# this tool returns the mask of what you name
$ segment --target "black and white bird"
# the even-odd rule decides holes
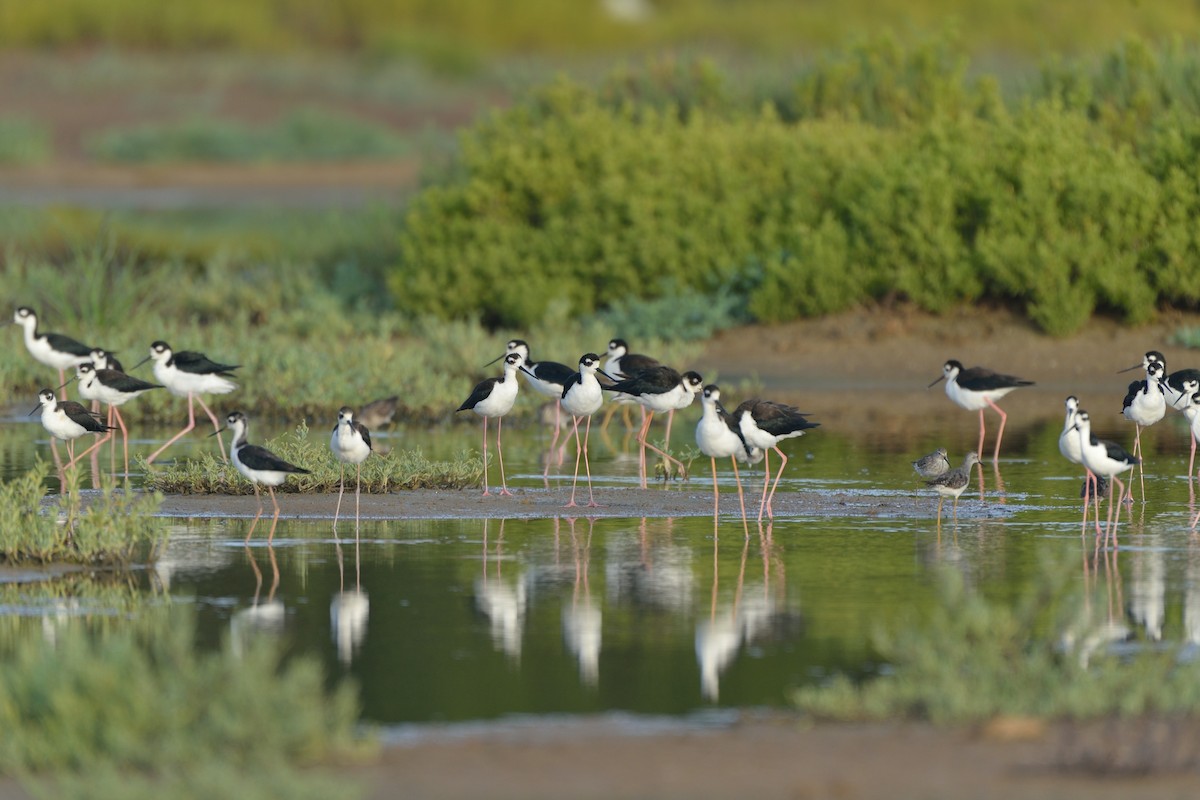
[[[488,419],[497,418],[496,445],[501,474],[502,487],[499,494],[507,496],[513,494],[507,489],[503,461],[501,439],[502,418],[513,408],[518,392],[518,384],[516,374],[523,362],[523,357],[518,353],[508,353],[504,358],[504,371],[501,376],[488,378],[476,385],[472,392],[455,412],[470,410],[483,418],[483,444],[482,448],[483,468],[483,495],[487,497],[490,493],[487,480],[487,437]]]
[[[577,453],[570,500],[565,507],[577,507],[575,497],[577,484],[580,455],[583,457],[588,484],[589,494],[588,508],[598,506],[594,498],[588,453],[588,441],[590,437],[591,417],[603,404],[603,393],[601,385],[596,377],[597,372],[611,378],[606,372],[600,369],[600,357],[594,353],[587,353],[580,358],[578,371],[574,373],[564,386],[561,399],[563,410],[571,415],[577,447]],[[585,433],[581,441],[578,428],[580,418],[587,418]]]
[[[1125,486],[1116,476],[1137,466],[1138,459],[1117,443],[1106,440],[1099,440],[1092,434],[1089,414],[1083,408],[1076,411],[1075,428],[1078,433],[1084,465],[1094,474],[1108,478],[1111,482],[1109,488],[1109,504],[1106,528],[1106,542],[1109,535],[1113,536],[1114,546],[1116,539],[1116,527],[1113,523],[1114,508],[1113,491],[1113,483],[1119,488],[1120,493],[1115,500],[1119,504],[1125,493]],[[1119,524],[1119,514],[1115,517]]]
[[[967,410],[979,410],[980,429],[978,453],[982,453],[985,435],[984,408],[991,406],[1001,417],[993,459],[998,460],[1007,414],[994,402],[1017,388],[1034,385],[1034,382],[979,367],[965,368],[958,360],[948,360],[943,367],[943,374],[926,388],[931,388],[942,380],[946,381],[945,393],[954,403]]]
[[[1133,455],[1139,459],[1139,469],[1143,502],[1145,502],[1144,477],[1144,461],[1140,440],[1142,429],[1159,421],[1165,416],[1167,405],[1165,391],[1162,381],[1165,371],[1165,364],[1160,361],[1149,361],[1146,366],[1146,376],[1144,380],[1131,382],[1123,402],[1122,413],[1125,418],[1135,423],[1135,439]]]
[[[662,362],[649,356],[630,352],[626,340],[614,337],[607,345],[604,374],[613,376],[613,381],[620,381],[631,377],[646,369],[660,366]],[[605,416],[602,425],[602,430],[606,428],[618,408],[625,409],[624,420],[627,427],[631,424],[627,413],[628,405],[634,401],[629,395],[615,394],[612,398],[614,404]]]
[[[106,423],[110,428],[99,444],[113,437],[112,425],[115,420],[122,434],[124,450],[124,466],[126,476],[129,471],[128,448],[128,430],[119,411],[120,406],[147,391],[158,388],[164,388],[159,384],[151,383],[129,375],[115,369],[97,369],[93,362],[87,361],[77,366],[74,380],[78,380],[80,394],[84,399],[96,401],[107,405],[109,409]]]
[[[1188,368],[1169,373],[1166,372],[1166,360],[1161,352],[1152,350],[1145,353],[1142,362],[1118,371],[1120,373],[1130,371],[1138,368],[1147,369],[1151,363],[1157,362],[1163,365],[1162,383],[1167,404],[1176,410],[1182,411],[1190,405],[1190,396],[1200,389],[1200,369]]]
[[[187,398],[189,416],[187,425],[146,459],[147,464],[151,463],[173,443],[195,428],[194,402],[198,402],[212,421],[224,459],[223,443],[219,435],[223,429],[217,417],[200,396],[206,394],[227,394],[238,388],[231,379],[233,371],[241,366],[214,362],[202,353],[191,351],[174,352],[165,341],[158,340],[151,345],[149,355],[136,365],[134,369],[149,360],[153,360],[153,372],[156,378],[173,395]]]
[[[1099,512],[1099,496],[1103,488],[1099,483],[1096,475],[1084,465],[1082,453],[1082,444],[1075,426],[1078,409],[1078,399],[1074,396],[1068,396],[1065,401],[1065,413],[1064,426],[1059,436],[1058,445],[1061,454],[1069,461],[1085,467],[1085,477],[1083,489],[1084,506],[1083,525],[1086,529],[1089,502],[1094,498],[1096,513],[1095,523],[1097,535],[1100,533]]]
[[[109,369],[121,372],[125,371],[120,361],[111,353],[102,348],[92,348],[89,359],[97,370]]]
[[[819,427],[821,423],[809,422],[803,412],[792,406],[768,400],[753,399],[742,402],[734,411],[734,417],[747,443],[763,451],[765,472],[763,493],[758,518],[761,522],[764,507],[769,517],[773,518],[772,500],[788,461],[787,456],[778,445],[781,441],[802,436],[809,430]],[[769,452],[773,449],[779,456],[781,462],[777,473],[772,483],[769,462]],[[766,490],[770,483],[770,495]]]
[[[25,344],[32,357],[40,363],[58,370],[60,386],[66,383],[66,369],[72,369],[79,364],[90,359],[93,348],[65,335],[56,333],[39,333],[38,328],[38,318],[33,309],[26,306],[16,308],[13,322],[22,326]],[[66,399],[65,391],[61,399]]]
[[[681,374],[672,368],[659,364],[641,370],[630,377],[618,380],[614,384],[603,386],[604,390],[629,397],[643,408],[643,419],[637,437],[640,446],[639,475],[641,488],[647,488],[646,448],[652,449],[668,462],[676,464],[680,475],[686,475],[686,469],[682,462],[648,442],[648,432],[655,413],[662,412],[672,413],[690,405],[695,397],[703,389],[703,379],[698,373],[691,371]]]
[[[353,408],[344,405],[338,412],[338,421],[332,433],[330,445],[335,457],[339,460],[340,474],[338,503],[335,509],[334,528],[335,532],[344,492],[344,476],[345,467],[347,463],[356,465],[356,537],[360,516],[361,465],[371,454],[372,446],[368,427],[355,419]]]
[[[971,479],[971,468],[979,462],[978,454],[972,450],[966,456],[962,465],[926,481],[927,485],[933,488],[939,496],[937,519],[939,526],[944,500],[948,497],[953,497],[953,517],[957,521],[957,501],[969,484]]]
[[[106,433],[110,428],[99,420],[97,416],[77,402],[57,399],[54,390],[44,388],[39,393],[39,406],[30,411],[30,416],[40,409],[42,424],[51,437],[51,447],[56,462],[61,463],[54,440],[62,440],[67,443],[69,460],[63,470],[70,468],[97,447],[103,439],[99,440],[78,456],[74,456],[74,440],[89,433]]]
[[[225,429],[232,432],[230,458],[237,470],[252,483],[256,497],[259,501],[259,509],[244,540],[248,543],[264,510],[264,505],[259,488],[260,484],[267,487],[274,507],[274,513],[267,543],[271,544],[280,513],[280,508],[274,493],[274,487],[282,485],[290,474],[310,474],[308,470],[290,463],[262,446],[250,444],[247,439],[248,420],[242,411],[234,411],[227,416]],[[219,431],[209,435],[215,437]]]
[[[950,465],[947,450],[940,447],[932,452],[916,460],[910,462],[914,470],[923,478],[932,478],[942,474],[950,469]]]
[[[604,372],[612,376],[614,380],[619,381],[633,376],[644,370],[662,365],[660,361],[649,356],[630,352],[626,340],[615,338],[608,342]]]
[[[530,387],[539,393],[554,400],[555,413],[551,446],[552,451],[556,445],[561,429],[562,394],[567,383],[572,380],[577,373],[575,369],[565,364],[549,361],[532,361],[529,346],[525,340],[514,339],[507,342],[505,354],[494,359],[490,364],[511,353],[519,353],[523,359],[522,370]]]
[[[752,464],[763,455],[746,441],[740,427],[732,415],[721,405],[719,385],[711,384],[704,387],[701,396],[702,415],[695,432],[696,443],[701,452],[710,457],[713,479],[714,519],[719,514],[719,489],[715,459],[729,457],[733,467],[743,522],[747,520],[744,502],[744,495],[737,465],[738,459]]]

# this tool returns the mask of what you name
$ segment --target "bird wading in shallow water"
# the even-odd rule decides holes
[[[939,448],[934,451],[910,463],[917,474],[924,478],[932,478],[942,474],[950,469],[950,464],[946,448]]]
[[[795,407],[767,400],[753,399],[742,402],[735,410],[733,415],[747,444],[763,450],[765,472],[763,493],[758,518],[761,523],[764,508],[769,517],[773,519],[772,500],[788,460],[777,444],[787,439],[803,436],[807,430],[819,427],[820,423],[811,422]],[[769,452],[772,448],[779,455],[781,463],[773,482],[770,475]],[[767,483],[771,483],[769,496],[767,490]]]
[[[926,481],[927,485],[933,488],[939,496],[939,501],[937,515],[937,522],[940,526],[941,515],[944,501],[947,497],[953,497],[953,517],[957,522],[957,501],[970,482],[970,469],[979,462],[978,454],[972,451],[967,454],[962,465]]]
[[[347,463],[354,464],[356,468],[356,489],[355,494],[356,516],[356,539],[360,517],[361,465],[371,454],[372,448],[369,430],[363,423],[355,420],[353,409],[345,405],[338,411],[338,421],[332,433],[330,445],[335,456],[339,461],[340,474],[338,503],[335,509],[334,528],[336,533],[336,526],[344,493],[344,470]]]
[[[238,386],[230,379],[232,371],[241,366],[214,362],[202,353],[187,351],[175,352],[166,342],[159,340],[151,345],[149,355],[137,364],[134,369],[148,361],[153,361],[153,372],[157,380],[173,395],[188,398],[188,424],[146,459],[148,465],[176,441],[195,428],[194,402],[198,402],[212,422],[223,460],[225,456],[220,435],[223,429],[217,417],[202,399],[202,394],[225,394],[234,391]]]
[[[516,374],[523,362],[523,357],[518,353],[513,352],[504,357],[504,371],[501,376],[489,378],[477,384],[472,392],[455,412],[470,410],[483,418],[483,444],[482,448],[483,468],[483,496],[490,495],[487,479],[487,436],[488,420],[494,417],[497,421],[496,446],[501,475],[502,487],[499,494],[511,497],[511,492],[507,489],[501,442],[501,428],[503,416],[510,412],[516,400],[518,389]]]
[[[248,543],[265,508],[259,488],[259,484],[267,486],[274,508],[274,515],[266,543],[271,544],[280,513],[280,508],[274,493],[274,487],[282,485],[290,474],[309,474],[309,470],[291,464],[264,447],[251,444],[247,441],[248,419],[242,411],[235,411],[228,415],[226,427],[220,430],[231,430],[232,434],[230,458],[238,471],[251,482],[260,506],[245,539]],[[209,435],[217,436],[221,431]]]
[[[588,483],[589,495],[588,507],[598,506],[594,499],[588,454],[588,441],[590,434],[591,417],[603,404],[603,392],[600,384],[596,377],[597,372],[611,378],[606,372],[600,370],[600,357],[593,353],[587,353],[579,359],[579,369],[564,387],[562,398],[562,409],[572,416],[573,426],[577,447],[577,452],[571,496],[565,507],[577,507],[575,498],[580,457],[582,453]],[[586,418],[585,433],[581,442],[578,428],[580,417]]]
[[[979,410],[980,429],[978,453],[982,453],[985,436],[984,408],[989,406],[997,412],[1001,419],[997,437],[993,461],[998,460],[1007,414],[994,402],[1017,388],[1034,385],[1033,382],[980,367],[965,368],[958,360],[948,360],[943,367],[943,374],[926,388],[931,388],[942,380],[946,381],[946,394],[954,403],[967,410]]]

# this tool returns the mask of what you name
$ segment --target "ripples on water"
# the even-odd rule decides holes
[[[878,515],[781,519],[746,536],[734,518],[487,520],[364,520],[356,541],[353,523],[343,520],[336,539],[328,522],[281,520],[272,548],[259,541],[243,546],[247,520],[167,520],[172,538],[161,561],[134,579],[143,591],[161,591],[196,608],[200,648],[271,636],[292,652],[316,654],[334,678],[350,674],[360,686],[365,719],[393,725],[520,718],[524,715],[636,712],[639,719],[688,718],[720,708],[786,706],[790,689],[840,673],[866,677],[885,668],[869,645],[875,626],[897,624],[935,603],[935,567],[958,569],[974,589],[1001,600],[1018,596],[1046,557],[1056,558],[1109,600],[1099,608],[1109,640],[1129,647],[1169,641],[1200,646],[1200,543],[1187,527],[1196,506],[1185,479],[1187,430],[1175,419],[1149,430],[1148,503],[1122,519],[1120,552],[1098,555],[1080,534],[1079,475],[1061,461],[1055,445],[1061,422],[1048,412],[1024,427],[1011,415],[998,489],[993,465],[986,466],[987,499],[974,487],[963,496],[960,521],[915,518],[887,511],[889,498],[926,493],[907,462],[941,444],[956,463],[975,440],[977,417],[946,410],[941,438],[932,438],[919,418],[843,420],[784,446],[792,459],[780,491],[847,491],[880,498]],[[537,488],[547,462],[542,431],[506,425],[506,459],[511,487]],[[593,470],[599,485],[632,485],[637,452],[615,432],[608,440],[592,438]],[[474,444],[477,428],[454,427],[377,436],[382,443],[446,457]],[[17,475],[45,445],[39,426],[13,423],[0,430],[0,470]],[[43,617],[50,632],[93,604],[88,598],[57,598],[52,602],[8,603],[0,615]],[[549,485],[563,486],[572,460],[550,456]],[[676,424],[676,447],[691,440],[691,420]],[[696,485],[707,488],[707,463],[695,461]],[[1123,437],[1127,431],[1115,424],[1101,435]],[[748,490],[753,498],[761,486],[757,472]]]

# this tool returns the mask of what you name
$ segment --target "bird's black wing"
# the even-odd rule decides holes
[[[257,445],[247,444],[239,448],[237,454],[240,461],[251,469],[263,471],[272,471],[303,474],[309,474],[308,470],[291,464],[265,448]]]
[[[499,377],[491,377],[477,384],[469,396],[455,412],[472,409],[478,404],[488,397],[492,391],[494,386],[501,380]]]
[[[46,333],[44,336],[51,347],[56,351],[69,353],[76,356],[86,357],[90,355],[93,348],[83,344],[65,335],[56,333]]]
[[[242,365],[231,365],[218,363],[210,359],[204,354],[193,351],[183,351],[172,354],[171,363],[182,371],[197,374],[226,374],[238,368]]]
[[[97,379],[105,385],[124,393],[140,392],[155,388],[164,388],[159,384],[145,381],[113,369],[96,370]]]

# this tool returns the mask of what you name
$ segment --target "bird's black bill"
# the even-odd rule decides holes
[[[597,373],[607,378],[615,383],[617,382],[617,379],[612,376],[608,373],[602,369],[598,369]]]
[[[148,355],[132,367],[130,371],[134,370],[144,364],[152,358]]]
[[[72,377],[66,381],[58,387],[57,386],[55,392],[62,389],[77,379],[78,375]]]
[[[42,408],[41,403],[39,403],[39,405],[32,410],[27,416],[31,416]]]
[[[940,376],[934,381],[927,386],[927,389],[931,388],[940,382],[945,379],[945,375]]]
[[[1120,374],[1126,372],[1141,368],[1143,367],[1143,363],[1139,363],[1120,370],[1118,370],[1116,374]]]
[[[211,438],[229,429],[226,426],[215,431],[211,434],[209,434],[207,438]]]
[[[489,366],[495,363],[505,357],[507,353],[497,356],[497,357],[483,365],[485,367]]]

